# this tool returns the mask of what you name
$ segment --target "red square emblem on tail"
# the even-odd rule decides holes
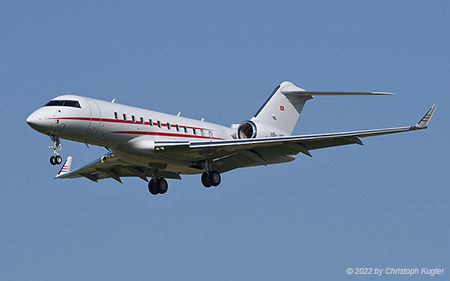
[[[284,109],[284,106],[280,106],[280,110],[283,111],[284,111],[285,107]]]

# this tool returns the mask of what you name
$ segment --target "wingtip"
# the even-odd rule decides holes
[[[397,93],[385,92],[372,92],[373,95],[388,95],[395,96],[396,94]]]
[[[412,127],[415,129],[425,129],[427,128],[434,113],[437,107],[437,104],[434,104],[422,118],[415,126]]]
[[[64,164],[61,169],[55,177],[55,179],[57,179],[66,174],[70,173],[72,160],[72,156],[68,156]]]

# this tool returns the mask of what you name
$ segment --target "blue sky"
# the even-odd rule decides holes
[[[448,258],[449,240],[449,126],[450,22],[448,1],[229,1],[217,3],[209,1],[126,1],[2,1],[0,5],[0,90],[3,98],[1,114],[4,129],[1,140],[3,154],[0,196],[0,280],[367,280],[367,276],[346,275],[346,269],[360,267],[436,267],[450,270]],[[237,170],[223,174],[220,188],[207,190],[202,187],[199,176],[184,176],[182,181],[169,181],[169,192],[164,196],[149,196],[145,181],[125,178],[123,186],[109,179],[96,184],[86,180],[52,180],[59,169],[48,164],[50,139],[32,130],[24,121],[30,113],[58,94],[73,93],[166,112],[228,125],[249,119],[266,99],[276,85],[286,79],[308,90],[365,91],[386,91],[398,93],[393,97],[317,97],[306,104],[294,134],[329,132],[414,125],[434,102],[439,105],[429,129],[424,131],[364,139],[365,147],[351,146],[313,151],[314,158],[300,156],[293,163]],[[105,149],[64,141],[62,156],[72,155],[74,168],[100,157]],[[406,280],[428,280],[428,276],[412,276]],[[398,276],[385,276],[376,280],[395,280]],[[449,273],[432,279],[447,280]]]

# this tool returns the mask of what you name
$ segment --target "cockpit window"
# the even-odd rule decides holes
[[[80,105],[78,101],[74,100],[68,100],[64,101],[64,106],[67,106],[80,108]]]
[[[52,100],[45,105],[46,106],[63,106],[72,107],[81,108],[81,107],[78,101],[74,100]]]

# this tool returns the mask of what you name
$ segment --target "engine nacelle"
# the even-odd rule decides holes
[[[284,136],[285,134],[276,129],[261,123],[250,120],[249,120],[242,122],[237,128],[237,138],[241,139],[262,138],[273,137]]]
[[[117,147],[116,149],[129,154],[140,156],[150,156],[154,155],[155,146],[155,142],[154,141],[151,137],[147,136],[141,136],[133,139]]]
[[[239,126],[237,130],[237,136],[239,139],[243,139],[256,138],[257,134],[257,128],[256,124],[252,121],[243,121]]]

